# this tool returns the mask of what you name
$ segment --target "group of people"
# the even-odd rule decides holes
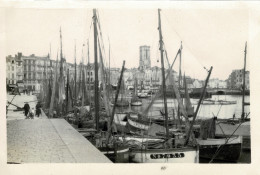
[[[33,119],[35,114],[38,118],[41,114],[41,107],[42,107],[39,101],[36,105],[36,113],[34,112],[34,108],[30,109],[30,106],[28,102],[25,102],[25,104],[23,108],[24,110],[24,112],[26,119]]]

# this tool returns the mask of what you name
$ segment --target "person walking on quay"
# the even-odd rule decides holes
[[[24,113],[26,117],[27,119],[28,117],[27,116],[29,112],[30,108],[29,104],[27,103],[29,102],[25,102],[25,104],[23,108],[24,109]]]
[[[39,101],[36,105],[36,115],[38,118],[41,114],[41,107],[42,107]]]

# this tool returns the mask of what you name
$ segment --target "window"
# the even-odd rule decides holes
[[[12,66],[12,71],[14,71],[14,66]]]
[[[12,79],[14,79],[14,73],[12,73]]]
[[[12,64],[14,64],[14,60],[12,60]]]
[[[8,66],[8,70],[10,71],[10,66]]]

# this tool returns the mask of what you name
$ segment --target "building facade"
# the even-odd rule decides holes
[[[208,87],[211,88],[227,88],[227,81],[221,80],[217,79],[219,78],[213,78],[215,79],[210,79],[208,83]]]
[[[243,69],[238,69],[240,70],[233,70],[229,76],[229,78],[227,80],[227,88],[232,89],[241,89],[243,85],[243,71],[244,73]],[[250,73],[251,72],[247,71],[245,73],[245,88],[246,90],[250,90]]]
[[[23,54],[19,53],[13,57],[10,55],[6,57],[6,83],[9,85],[14,85],[18,83],[18,82],[22,82],[23,78],[23,69],[22,57],[21,59],[22,55]]]
[[[50,60],[49,56],[44,56],[42,57],[36,56],[33,54],[29,56],[22,56],[23,64],[23,75],[24,73],[23,80],[24,84],[26,89],[34,91],[40,91],[41,85],[43,82],[53,77],[54,72],[52,71],[54,70],[53,67],[54,66],[53,61]]]

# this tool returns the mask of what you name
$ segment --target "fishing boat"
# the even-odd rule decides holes
[[[221,100],[214,100],[210,99],[206,99],[201,103],[204,105],[232,105],[238,103],[235,101]]]
[[[238,103],[235,101],[222,100],[218,100],[214,103],[216,104],[223,105],[232,105]]]
[[[246,150],[250,150],[251,148],[251,143],[250,124],[250,118],[247,117],[250,115],[250,111],[247,115],[245,112],[244,108],[245,104],[245,99],[244,101],[245,95],[245,80],[246,64],[247,44],[248,43],[245,43],[244,58],[244,62],[243,81],[243,86],[242,105],[242,111],[241,118],[238,120],[235,119],[219,120],[216,122],[216,133],[215,131],[216,136],[224,137],[235,136],[242,136],[243,140],[243,146],[242,148]]]
[[[161,58],[162,82],[162,88],[164,103],[164,107],[165,115],[164,113],[165,121],[165,127],[161,126],[153,125],[157,127],[155,134],[161,132],[163,138],[163,142],[151,143],[153,144],[146,143],[146,145],[141,145],[141,148],[137,148],[131,149],[131,153],[130,155],[131,161],[138,163],[198,163],[198,150],[194,147],[188,144],[184,145],[185,136],[181,138],[176,134],[170,134],[168,124],[168,114],[166,94],[165,74],[164,63],[164,48],[162,39],[161,24],[160,13],[160,9],[158,9],[159,29],[160,44]],[[147,125],[140,123],[134,122],[130,117],[127,121],[137,128],[148,129]],[[171,76],[171,81],[173,81],[173,74],[170,66],[169,73]],[[147,114],[148,110],[142,114]],[[154,97],[160,96],[162,94],[159,94]],[[178,146],[174,143],[179,143]],[[153,105],[151,104],[147,107],[151,106]],[[189,136],[188,139],[189,141]]]
[[[241,136],[243,140],[242,148],[245,150],[249,150],[251,149],[251,145],[250,126],[250,121],[246,121],[242,122],[241,121],[235,122],[237,121],[232,121],[232,119],[228,120],[224,120],[226,121],[221,120],[217,121],[216,124],[216,130],[215,132],[216,136],[220,137]]]
[[[118,83],[116,95],[113,104],[116,104],[111,112],[111,104],[107,88],[107,82],[105,76],[105,70],[103,58],[104,52],[103,41],[101,33],[100,22],[99,18],[97,14],[96,9],[93,9],[93,15],[94,37],[94,48],[95,54],[94,52],[95,77],[94,90],[95,94],[94,97],[94,101],[95,105],[94,106],[95,128],[96,132],[92,140],[93,144],[105,155],[113,162],[129,162],[129,148],[117,139],[115,127],[113,121],[115,113],[115,108],[116,106],[121,84],[122,84],[122,78],[124,70],[125,60],[123,63],[122,69]],[[100,71],[100,76],[102,84],[103,96],[102,100],[105,110],[103,115],[101,115],[100,110],[100,98],[99,91],[100,93],[99,84],[99,76],[98,71]],[[103,127],[100,126],[100,119],[104,118]],[[100,60],[100,67],[98,64],[98,55]],[[97,53],[99,49],[99,54]]]
[[[214,105],[215,103],[215,101],[210,99],[207,99],[203,100],[201,104],[204,105]]]
[[[143,91],[143,90],[140,92],[138,92],[138,97],[141,98],[147,98],[148,97],[148,93]]]
[[[215,127],[216,117],[214,117],[214,118],[202,121],[200,127],[200,137],[196,139],[198,144],[199,144],[200,154],[199,152],[200,158],[207,159],[209,159],[211,163],[215,160],[218,160],[228,162],[237,162],[240,157],[241,152],[242,148],[242,138],[241,136],[221,137],[216,137],[215,132]]]
[[[214,160],[218,160],[226,162],[237,162],[240,157],[240,156],[242,149],[242,137],[240,136],[234,136],[228,139],[224,138],[208,138],[205,140],[201,139],[197,139],[197,141],[199,145],[199,157],[202,158],[210,159],[214,158]]]
[[[131,101],[131,106],[142,106],[142,101],[140,99],[136,98],[132,98]]]
[[[185,163],[195,163],[199,162],[198,157],[198,151],[194,150],[196,149],[185,147],[181,148],[161,149],[136,149],[135,148],[134,153],[130,154],[130,158],[133,162],[138,163]]]

